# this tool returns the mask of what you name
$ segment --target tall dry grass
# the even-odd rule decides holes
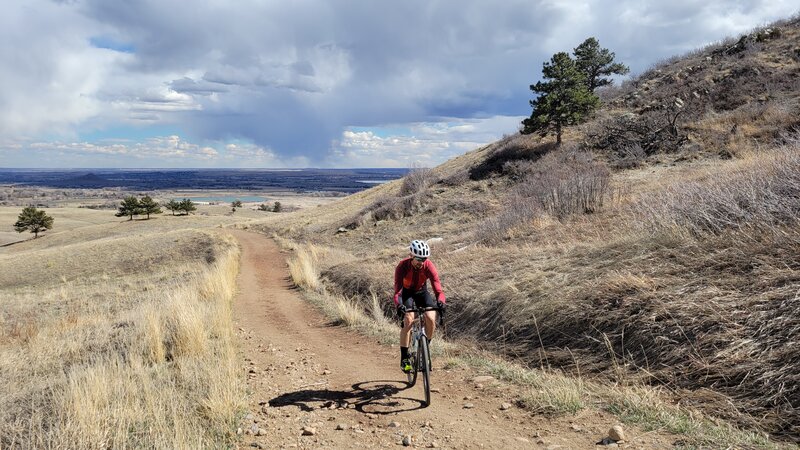
[[[740,231],[749,234],[764,232],[782,233],[785,227],[797,224],[800,219],[800,139],[792,137],[786,145],[769,152],[752,153],[747,157],[709,175],[706,180],[675,184],[662,191],[643,197],[635,206],[638,217],[642,224],[652,230],[699,236],[709,233],[718,234],[727,230]]]
[[[231,308],[238,268],[238,248],[232,240],[209,233],[197,233],[198,242],[206,242],[215,255],[213,264],[207,263],[205,249],[182,264],[153,265],[150,272],[112,278],[96,274],[96,268],[87,263],[86,270],[55,286],[37,288],[34,284],[0,290],[0,303],[4,308],[0,330],[0,445],[4,448],[190,448],[224,447],[233,444],[236,416],[246,403],[235,353]],[[163,247],[162,251],[178,251],[177,243]]]

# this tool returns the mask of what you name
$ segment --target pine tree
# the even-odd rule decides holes
[[[175,215],[175,211],[179,211],[181,208],[181,203],[173,199],[172,199],[164,205],[166,209],[171,211],[173,216]]]
[[[180,210],[184,212],[187,215],[193,212],[197,209],[194,202],[187,198],[184,198],[180,203]]]
[[[552,56],[550,62],[543,63],[543,80],[530,86],[531,90],[539,94],[537,98],[529,102],[533,109],[531,116],[523,121],[524,128],[521,133],[526,134],[537,132],[544,136],[554,131],[557,138],[557,145],[561,144],[562,131],[565,126],[577,124],[586,118],[599,104],[599,99],[589,91],[585,82],[585,77],[567,53],[560,52]]]
[[[590,37],[574,49],[575,60],[577,68],[586,76],[586,84],[590,92],[594,92],[596,88],[612,84],[612,80],[603,77],[613,74],[624,75],[630,72],[630,68],[623,64],[614,62],[615,53],[605,48],[601,48],[596,38]]]
[[[37,210],[34,206],[30,206],[24,208],[19,216],[17,221],[14,225],[15,230],[20,233],[25,231],[29,231],[35,235],[34,238],[38,238],[38,234],[46,230],[52,229],[54,221],[53,217],[47,215],[45,211],[41,210]]]
[[[275,212],[281,212],[282,208],[282,206],[280,202],[275,200],[272,211]]]
[[[128,196],[122,201],[117,213],[116,212],[116,217],[130,216],[129,220],[132,220],[133,216],[141,214],[141,209],[139,201],[136,197],[132,196]]]
[[[141,209],[141,213],[146,215],[147,220],[149,220],[151,214],[161,214],[162,211],[158,203],[153,200],[150,196],[146,195],[139,201],[139,205]]]

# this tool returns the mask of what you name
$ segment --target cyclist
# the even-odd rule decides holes
[[[412,369],[408,351],[414,314],[405,312],[407,308],[439,307],[443,316],[446,305],[446,300],[436,267],[430,259],[430,248],[425,241],[415,240],[409,245],[410,256],[400,261],[395,270],[394,287],[394,296],[393,300],[397,310],[398,318],[403,321],[400,336],[401,362],[401,369],[408,374]],[[426,311],[424,315],[425,332],[429,342],[432,337],[435,329],[436,311]],[[435,300],[426,287],[426,280],[430,280],[435,296]]]

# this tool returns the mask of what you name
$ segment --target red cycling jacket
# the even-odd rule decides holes
[[[427,280],[430,279],[433,290],[438,301],[445,303],[446,301],[437,270],[435,266],[431,260],[425,260],[420,269],[414,269],[411,263],[412,258],[410,257],[400,261],[395,270],[395,274],[394,289],[395,293],[393,299],[395,306],[399,305],[399,300],[403,287],[417,293],[423,289]]]

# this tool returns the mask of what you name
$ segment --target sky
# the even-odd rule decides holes
[[[0,15],[0,168],[169,168],[405,167],[432,166],[518,131],[520,121],[531,114],[529,85],[540,79],[542,64],[558,51],[570,51],[591,35],[636,74],[664,59],[798,13],[796,1],[772,0],[727,1],[529,0],[410,0],[396,1],[354,0],[195,0],[3,0]]]

